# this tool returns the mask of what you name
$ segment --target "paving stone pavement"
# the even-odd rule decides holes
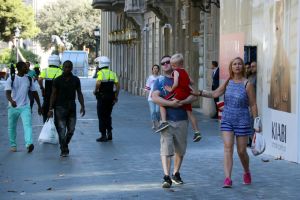
[[[218,122],[196,112],[203,138],[199,143],[192,143],[193,134],[190,127],[189,131],[187,152],[182,166],[181,175],[186,184],[172,186],[172,189],[161,189],[161,183],[163,174],[160,161],[159,148],[159,135],[152,132],[147,101],[145,97],[134,96],[125,92],[121,92],[118,104],[113,109],[113,142],[98,143],[94,140],[99,136],[96,109],[96,102],[92,92],[94,85],[94,79],[81,79],[86,105],[86,116],[82,118],[79,114],[75,133],[70,145],[70,156],[66,158],[60,158],[59,146],[47,144],[38,144],[37,139],[42,126],[42,119],[36,113],[36,106],[33,112],[33,132],[35,148],[32,154],[25,153],[22,125],[19,121],[17,132],[18,152],[14,153],[9,151],[7,131],[7,103],[2,86],[0,94],[0,118],[2,127],[0,131],[0,200],[24,199],[29,200],[85,200],[104,199],[141,200],[182,199],[186,200],[203,199],[228,199],[232,200],[251,199],[300,199],[300,168],[298,164],[276,159],[266,155],[255,157],[249,151],[253,180],[253,184],[247,186],[242,184],[243,171],[236,153],[234,154],[233,185],[233,189],[225,189],[221,187],[224,179],[223,170],[223,146],[219,131]],[[269,162],[262,162],[261,158],[269,159]]]

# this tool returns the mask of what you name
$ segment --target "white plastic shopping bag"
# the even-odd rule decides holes
[[[254,120],[254,123],[253,128],[257,130],[261,129],[262,125],[261,118],[260,117],[256,117]]]
[[[40,143],[45,143],[58,144],[58,135],[54,122],[53,118],[49,118],[45,123],[43,127],[39,136],[38,141]]]
[[[255,133],[253,137],[251,146],[251,150],[254,156],[257,156],[261,154],[265,151],[266,146],[266,142],[261,132],[259,133]]]

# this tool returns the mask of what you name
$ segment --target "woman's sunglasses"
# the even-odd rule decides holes
[[[161,65],[170,64],[170,61],[165,61],[167,62],[162,62]]]

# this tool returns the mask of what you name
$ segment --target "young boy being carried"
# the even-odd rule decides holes
[[[192,90],[190,86],[191,82],[188,74],[184,68],[183,65],[183,55],[181,54],[176,54],[171,57],[170,63],[171,62],[172,69],[174,70],[172,75],[174,79],[174,83],[173,83],[172,87],[167,86],[166,85],[164,89],[168,91],[169,93],[165,98],[165,99],[172,100],[173,98],[179,100],[183,100],[187,98],[190,94]],[[196,142],[200,141],[202,137],[199,130],[196,117],[192,114],[192,108],[191,104],[187,104],[183,105],[183,107],[187,112],[189,120],[191,121],[193,130],[194,130],[194,134],[193,141]],[[167,128],[168,128],[169,125],[166,119],[166,110],[167,109],[162,106],[160,106],[161,119],[161,123],[156,132],[157,133]]]

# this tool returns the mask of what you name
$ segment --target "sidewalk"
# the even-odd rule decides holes
[[[223,170],[223,144],[218,128],[218,122],[196,112],[203,138],[199,143],[192,143],[193,132],[190,127],[189,132],[187,153],[181,169],[181,175],[185,185],[173,185],[171,189],[161,189],[161,183],[163,174],[160,161],[159,148],[159,135],[152,132],[148,104],[146,98],[131,95],[125,92],[121,92],[118,103],[113,110],[113,142],[98,143],[94,140],[99,136],[95,97],[91,94],[95,84],[93,79],[81,79],[86,105],[86,117],[80,118],[78,110],[78,119],[75,133],[70,145],[70,156],[66,158],[60,158],[59,146],[47,144],[38,144],[37,139],[42,126],[42,118],[38,116],[35,104],[33,118],[33,131],[35,148],[32,154],[27,154],[24,144],[22,125],[20,121],[18,128],[18,152],[14,153],[9,151],[7,131],[7,102],[2,88],[0,94],[0,118],[2,127],[0,133],[0,200],[24,199],[29,200],[93,200],[97,199],[148,200],[181,199],[185,200],[212,199],[226,199],[230,200],[255,199],[300,199],[300,168],[298,164],[280,160],[265,155],[254,157],[249,150],[250,162],[253,179],[253,184],[248,186],[242,184],[243,171],[236,153],[234,154],[233,185],[233,189],[225,189],[221,187],[224,179]],[[261,158],[269,159],[269,162],[262,162]]]

